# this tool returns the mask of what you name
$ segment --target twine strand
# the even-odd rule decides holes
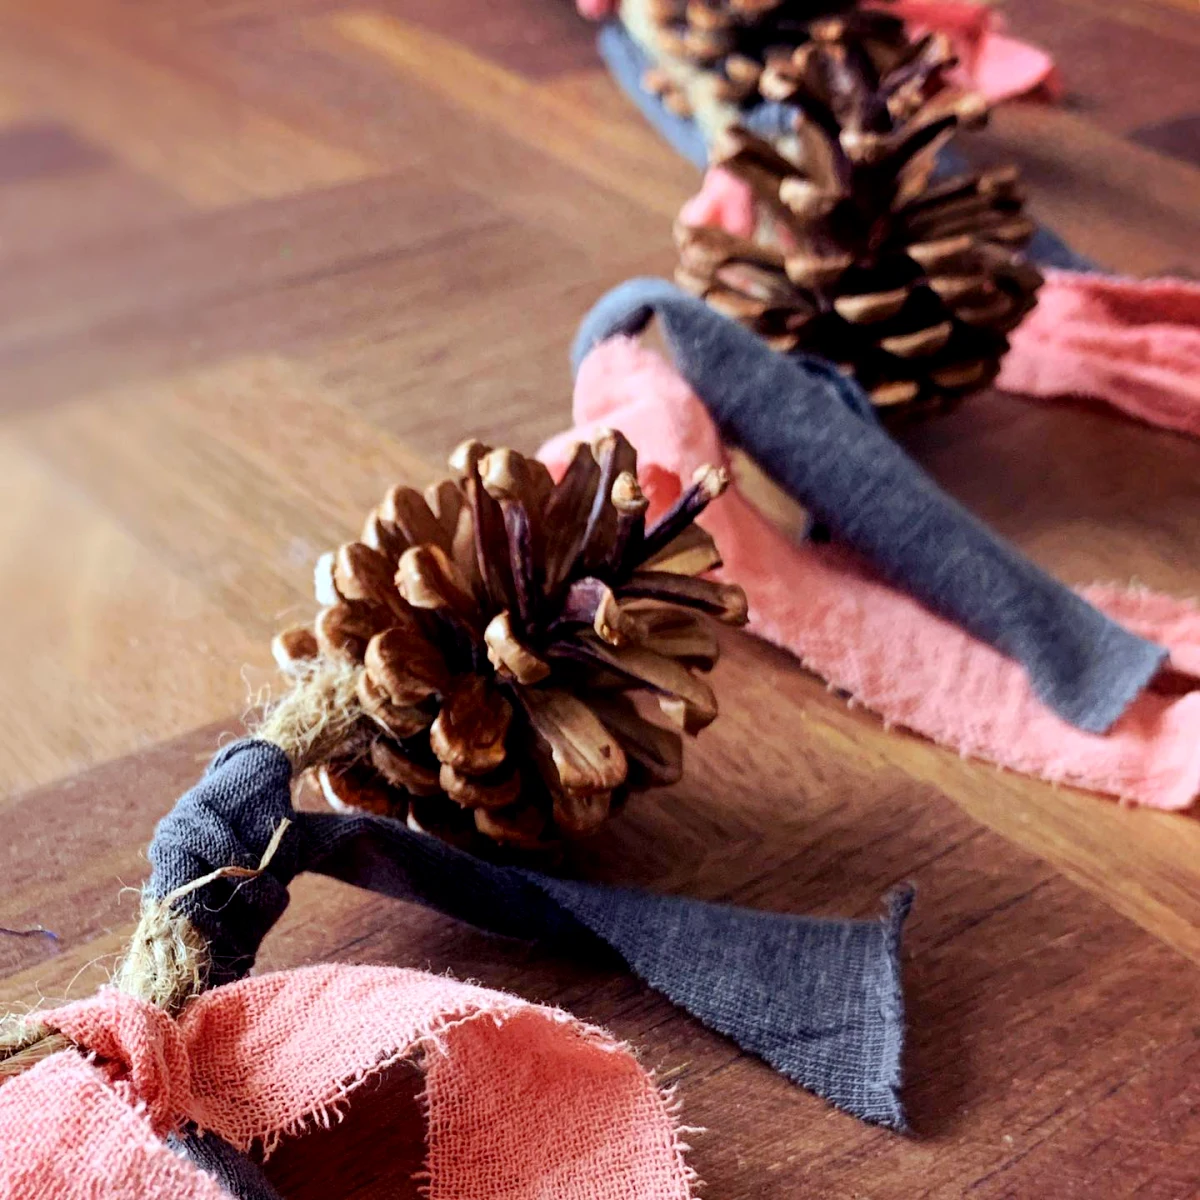
[[[267,870],[292,822],[285,817],[275,829],[257,867],[224,866],[179,887],[158,900],[143,895],[141,915],[124,956],[113,975],[112,986],[176,1016],[192,997],[202,992],[208,965],[206,941],[185,917],[173,911],[175,902],[217,880],[229,878],[247,880],[259,877]],[[0,1020],[0,1083],[29,1069],[58,1051],[74,1046],[70,1039],[45,1027],[34,1018],[13,1014]]]
[[[257,867],[223,866],[156,899],[143,894],[140,918],[125,953],[112,978],[112,986],[175,1015],[204,988],[209,964],[207,942],[185,917],[172,910],[179,900],[220,879],[255,879],[267,869],[292,822],[284,818],[276,828]],[[364,714],[356,694],[362,668],[349,663],[322,658],[305,671],[251,731],[252,736],[279,746],[297,774],[336,755],[355,754],[366,741],[362,728]],[[0,1019],[0,1084],[57,1052],[75,1044],[38,1022],[35,1016],[10,1015]]]
[[[292,688],[267,710],[262,719],[251,731],[251,736],[274,743],[284,751],[297,775],[309,768],[337,756],[352,754],[362,737],[363,711],[356,692],[363,668],[344,660],[320,658],[298,678]]]

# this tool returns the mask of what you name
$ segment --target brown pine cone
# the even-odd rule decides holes
[[[451,457],[452,476],[424,492],[397,486],[367,518],[361,540],[344,545],[318,563],[315,593],[323,606],[313,625],[280,633],[272,646],[281,668],[300,675],[324,658],[344,661],[361,670],[356,693],[363,714],[343,753],[317,770],[330,803],[405,818],[410,825],[454,840],[482,835],[499,843],[533,850],[595,830],[630,791],[668,784],[681,775],[682,731],[693,735],[717,716],[715,694],[695,673],[713,667],[717,642],[705,617],[736,625],[747,619],[742,589],[698,577],[720,565],[715,543],[693,520],[727,485],[725,471],[706,467],[656,525],[645,527],[646,501],[636,481],[636,453],[622,434],[606,431],[591,446],[579,445],[562,481],[555,485],[544,465],[510,450],[466,442]],[[654,701],[670,726],[648,720],[643,710]]]
[[[633,0],[639,11],[627,14],[627,19],[659,58],[685,63],[714,77],[714,95],[721,101],[739,105],[757,102],[764,68],[787,60],[795,49],[808,41],[813,23],[839,15],[863,41],[869,39],[876,54],[898,57],[908,41],[900,19],[875,9],[858,9],[855,0]]]
[[[1021,253],[1035,227],[1024,213],[1015,168],[1002,168],[933,181],[936,154],[962,123],[985,115],[981,101],[945,86],[944,71],[954,61],[946,41],[936,34],[913,44],[903,58],[878,61],[841,19],[814,24],[813,39],[786,60],[768,65],[759,84],[763,94],[799,109],[795,136],[775,146],[738,127],[717,136],[710,161],[746,181],[754,195],[760,223],[753,239],[743,239],[713,228],[677,226],[678,283],[783,350],[818,354],[856,377],[887,417],[906,416],[946,406],[991,382],[1008,347],[1007,335],[1033,306],[1043,277]]]

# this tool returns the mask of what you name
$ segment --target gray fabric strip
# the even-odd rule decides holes
[[[1167,651],[1119,626],[1021,555],[938,487],[876,422],[860,415],[867,400],[858,385],[822,359],[776,353],[754,334],[663,280],[642,277],[622,284],[603,297],[584,318],[572,349],[575,366],[595,344],[617,333],[637,333],[656,315],[677,368],[708,408],[727,443],[742,447],[772,478],[847,545],[860,552],[881,576],[1025,667],[1036,695],[1065,720],[1088,732],[1105,733],[1159,669]]]
[[[240,1200],[282,1200],[257,1164],[225,1141],[210,1132],[200,1135],[192,1128],[180,1133],[168,1136],[167,1143],[176,1153],[191,1160],[193,1164],[214,1178],[229,1193]]]
[[[391,820],[366,815],[296,812],[291,803],[291,770],[284,754],[272,744],[246,738],[221,750],[199,782],[158,825],[149,852],[153,872],[146,891],[159,898],[223,865],[257,866],[273,832],[285,817],[293,822],[265,873],[253,880],[218,880],[178,901],[178,908],[207,939],[212,965],[208,986],[231,982],[249,971],[261,940],[286,909],[288,885],[300,871],[312,871],[409,902],[420,903],[490,932],[526,940],[547,939],[568,949],[608,945],[643,980],[700,1020],[796,1082],[863,1120],[903,1130],[904,1118],[899,1093],[904,1020],[900,983],[899,940],[912,889],[897,888],[880,920],[832,920],[768,913],[564,879],[485,862]],[[180,1146],[204,1165],[222,1152],[184,1135]],[[251,1174],[234,1194],[262,1199]]]

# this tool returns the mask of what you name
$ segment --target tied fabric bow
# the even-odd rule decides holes
[[[1105,735],[1075,728],[1040,702],[1021,666],[878,578],[860,558],[837,546],[799,543],[786,536],[733,485],[700,520],[719,545],[728,573],[744,586],[750,603],[750,630],[796,654],[804,665],[891,723],[968,754],[1019,771],[1163,809],[1186,808],[1200,793],[1200,692],[1176,698],[1142,691]],[[638,449],[642,485],[654,509],[669,504],[699,464],[729,461],[712,418],[687,382],[657,354],[628,337],[614,337],[595,346],[579,365],[574,400],[576,428],[549,442],[540,453],[553,471],[564,462],[569,446],[604,425],[620,428]],[[1179,670],[1200,674],[1200,610],[1194,604],[1140,589],[1095,586],[1082,593],[1088,601],[1132,631],[1165,644]],[[740,358],[730,368],[743,375],[753,372]]]
[[[186,1123],[245,1152],[258,1143],[269,1151],[284,1136],[329,1120],[362,1085],[400,1061],[412,1060],[425,1071],[424,1107],[428,1117],[428,1195],[431,1200],[541,1200],[550,1194],[562,1200],[687,1200],[693,1180],[670,1101],[624,1045],[561,1011],[530,1004],[511,996],[412,970],[323,964],[234,982],[194,999],[177,1020],[147,1002],[109,988],[86,1000],[38,1015],[43,1024],[66,1035],[94,1060],[68,1049],[53,1055],[0,1089],[0,1196],[15,1200],[229,1200],[215,1179],[171,1151],[162,1139]]]

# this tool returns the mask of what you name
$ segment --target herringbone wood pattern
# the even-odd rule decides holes
[[[317,552],[344,539],[388,484],[429,479],[447,450],[468,433],[530,449],[569,419],[566,344],[584,307],[625,275],[670,270],[669,220],[695,181],[603,77],[586,28],[563,0],[367,0],[361,8],[334,0],[0,0],[0,563],[8,584],[0,633],[4,847],[0,925],[52,927],[62,944],[0,936],[3,1006],[91,989],[129,931],[151,827],[271,673],[267,640],[288,614],[309,612],[308,569]],[[584,874],[781,910],[868,915],[887,886],[909,877],[920,889],[906,960],[912,1030],[906,1089],[916,1136],[903,1140],[838,1115],[679,1014],[606,961],[576,961],[486,938],[428,913],[306,879],[264,953],[265,966],[334,959],[429,966],[565,1006],[626,1036],[681,1086],[687,1122],[708,1126],[692,1157],[715,1199],[1134,1196],[1166,1200],[1200,1193],[1200,826],[1193,816],[1143,813],[964,762],[847,708],[785,655],[736,634],[716,675],[724,713],[694,748],[681,785],[643,800],[575,858]],[[1009,0],[1010,25],[1058,53],[1073,92],[1061,108],[1012,107],[980,139],[981,153],[1022,162],[1038,213],[1113,267],[1146,273],[1194,269],[1200,236],[1200,141],[1194,82],[1200,18],[1187,0]],[[1135,578],[1178,592],[1200,592],[1200,446],[1081,406],[1038,407],[993,394],[911,434],[912,448],[950,489],[1066,579]],[[269,1166],[287,1198],[412,1196],[423,1131],[407,1075],[356,1108],[345,1125],[287,1146]]]

